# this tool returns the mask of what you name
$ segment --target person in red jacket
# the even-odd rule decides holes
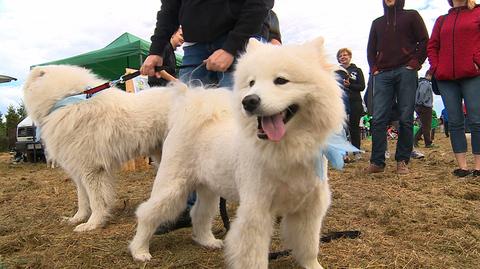
[[[429,71],[436,79],[449,116],[449,126],[451,143],[459,168],[454,170],[453,174],[459,177],[464,177],[468,175],[480,176],[480,6],[476,5],[474,0],[448,0],[451,8],[446,15],[440,16],[436,21],[427,48],[427,53],[430,64]],[[472,171],[468,169],[466,158],[467,144],[465,133],[465,119],[462,107],[462,99],[465,103],[468,116],[468,123],[471,133],[471,141],[475,162],[475,169]]]

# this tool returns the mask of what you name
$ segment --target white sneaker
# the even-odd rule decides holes
[[[385,151],[385,158],[388,159],[390,158],[390,154],[389,151]]]
[[[416,159],[421,159],[425,157],[426,156],[422,153],[416,150],[412,150],[411,154],[411,158]]]

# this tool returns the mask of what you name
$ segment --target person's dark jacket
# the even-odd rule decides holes
[[[282,42],[280,30],[279,22],[278,18],[276,14],[273,10],[270,10],[266,19],[264,23],[263,31],[262,32],[262,36],[266,37],[266,40],[269,42],[275,39],[281,43]]]
[[[164,50],[161,56],[162,56],[163,60],[163,69],[164,67],[166,72],[167,72],[171,75],[175,77],[176,77],[175,71],[176,69],[176,58],[174,50],[174,49],[169,41],[164,49]],[[154,76],[149,76],[148,78],[148,82],[149,86],[153,87],[154,86],[165,86],[170,82],[162,78],[158,78]]]
[[[157,14],[157,22],[154,34],[151,38],[152,44],[150,48],[150,54],[161,55],[165,46],[174,32],[175,32],[181,24],[185,42],[211,42],[224,35],[228,36],[222,48],[234,56],[245,47],[245,45],[249,38],[261,32],[262,26],[269,11],[273,6],[274,0],[162,0],[161,10]]]
[[[440,16],[436,21],[427,48],[430,65],[429,73],[435,76],[436,80],[450,80],[474,77],[480,76],[480,70],[475,65],[480,66],[480,6],[477,5],[472,11],[465,6],[450,9],[447,15]]]
[[[382,0],[384,8],[384,15],[374,20],[371,27],[367,48],[367,57],[371,72],[391,70],[403,66],[407,65],[419,71],[426,58],[426,48],[428,40],[428,33],[423,20],[418,12],[414,10],[403,10],[405,0],[396,0],[394,6],[390,8],[386,6],[384,0]]]
[[[355,101],[362,101],[361,94],[360,94],[365,88],[365,81],[363,73],[361,69],[354,64],[350,64],[346,70],[348,71],[349,75],[349,79],[350,85],[348,88],[349,92],[349,96],[350,102]]]

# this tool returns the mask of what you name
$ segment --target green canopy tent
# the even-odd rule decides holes
[[[125,68],[138,69],[140,68],[143,61],[148,55],[150,46],[150,42],[144,40],[129,33],[124,33],[104,48],[68,58],[40,64],[39,65],[65,64],[81,66],[90,69],[96,74],[103,78],[110,80],[113,80],[118,78],[125,73]],[[181,56],[177,55],[177,66],[181,61]]]

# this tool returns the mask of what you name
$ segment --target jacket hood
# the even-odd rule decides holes
[[[405,0],[396,0],[394,5],[395,6],[390,9],[401,10],[403,9],[405,4]],[[384,9],[384,13],[387,14],[389,9],[390,8],[386,5],[384,0],[382,0],[383,7]]]

